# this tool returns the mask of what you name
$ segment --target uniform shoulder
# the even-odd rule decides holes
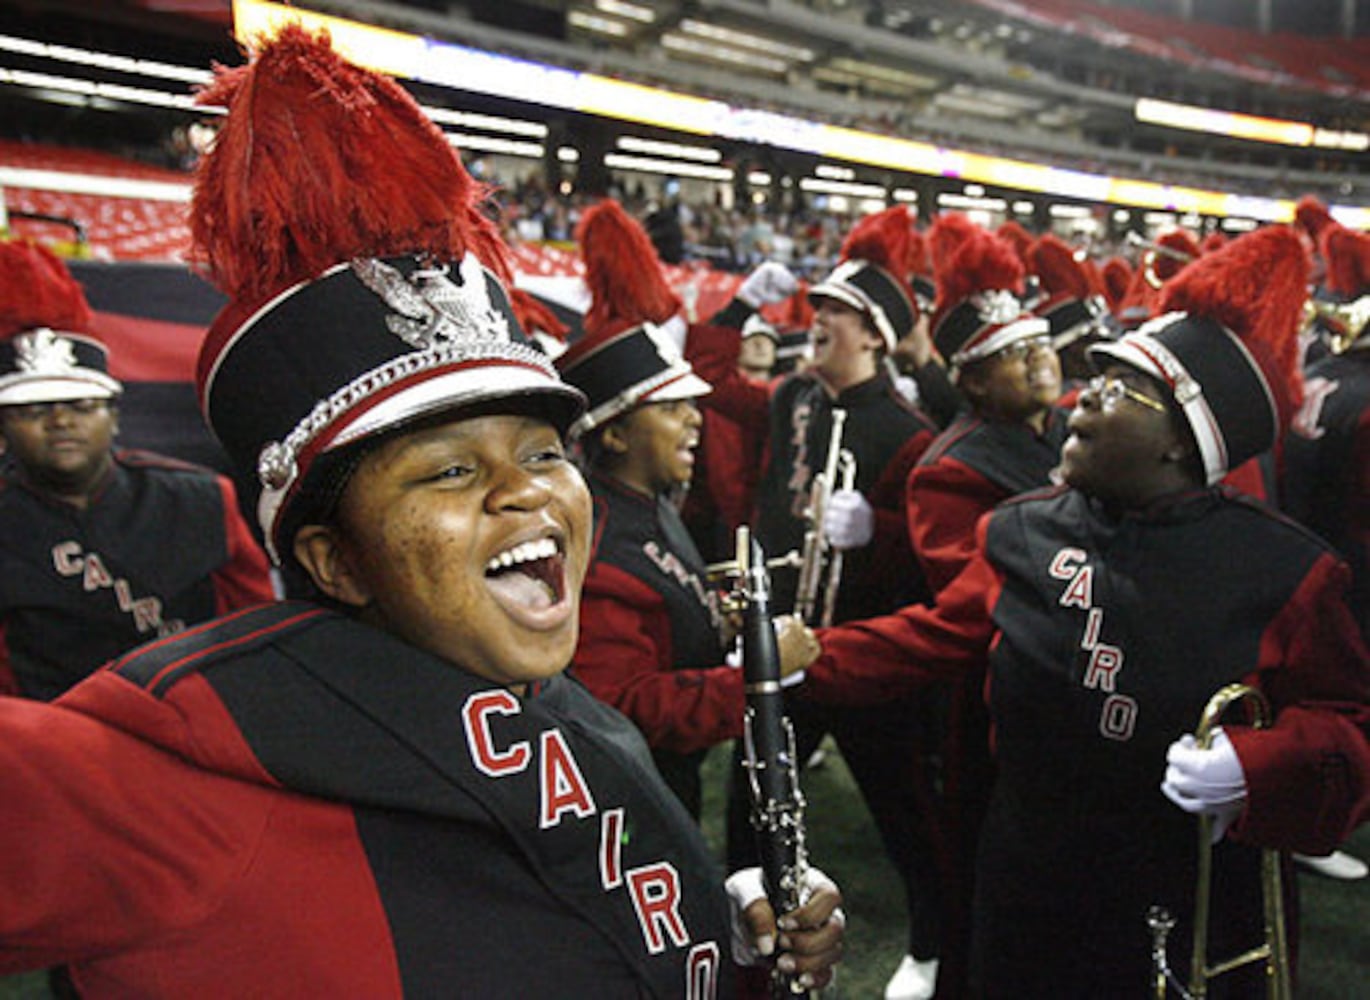
[[[215,664],[255,652],[280,641],[288,635],[311,627],[321,621],[337,617],[336,613],[313,603],[291,601],[259,605],[205,623],[140,647],[114,661],[108,669],[161,699],[180,679],[200,672]]]
[[[120,449],[115,454],[120,464],[130,469],[153,470],[185,474],[203,477],[219,478],[220,474],[210,468],[158,453],[139,449]]]
[[[1218,498],[1235,517],[1249,520],[1252,525],[1263,525],[1277,533],[1286,533],[1291,539],[1300,538],[1319,549],[1336,555],[1336,550],[1316,532],[1262,500],[1226,486],[1219,486],[1217,490]]]

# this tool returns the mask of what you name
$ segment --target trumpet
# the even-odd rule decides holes
[[[1160,290],[1164,283],[1155,273],[1156,256],[1164,256],[1185,263],[1191,262],[1194,258],[1191,254],[1148,239],[1133,231],[1129,231],[1124,238],[1127,245],[1138,248],[1144,251],[1139,263],[1144,279],[1152,288]]]
[[[794,611],[808,624],[815,624],[815,612],[821,611],[820,625],[830,625],[842,570],[842,559],[828,542],[823,527],[828,501],[840,475],[843,488],[851,488],[855,481],[856,463],[852,453],[841,446],[847,412],[841,408],[832,411],[832,425],[824,469],[815,476],[811,485],[809,502],[804,514],[807,525],[803,542]],[[818,603],[820,584],[824,587],[824,603],[820,610]]]
[[[1310,298],[1304,303],[1304,328],[1320,323],[1327,332],[1328,345],[1333,353],[1340,354],[1349,349],[1360,337],[1370,323],[1370,293],[1351,302],[1335,303],[1320,301]]]
[[[1292,992],[1282,889],[1280,852],[1271,848],[1261,852],[1261,874],[1263,894],[1264,943],[1230,959],[1209,963],[1207,953],[1212,873],[1212,817],[1201,814],[1198,824],[1198,865],[1193,922],[1193,944],[1188,988],[1182,985],[1167,959],[1167,937],[1177,921],[1164,907],[1153,906],[1145,917],[1152,934],[1153,987],[1155,1000],[1165,1000],[1171,986],[1185,1000],[1201,1000],[1208,995],[1208,982],[1224,974],[1256,962],[1264,962],[1268,1000],[1291,1000]],[[1272,711],[1262,692],[1244,684],[1229,684],[1215,693],[1205,706],[1194,735],[1199,748],[1210,748],[1214,730],[1229,706],[1241,701],[1249,702],[1251,723],[1256,729],[1271,725]]]

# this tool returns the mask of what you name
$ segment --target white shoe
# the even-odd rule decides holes
[[[1344,880],[1357,880],[1365,877],[1370,870],[1365,862],[1345,852],[1338,850],[1328,855],[1320,856],[1313,856],[1296,853],[1293,856],[1296,862],[1308,869],[1329,878]]]
[[[884,1000],[930,1000],[935,994],[939,959],[918,961],[911,955],[906,955],[885,988]]]

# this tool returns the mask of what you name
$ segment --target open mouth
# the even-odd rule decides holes
[[[566,592],[565,556],[558,541],[550,536],[520,543],[499,553],[486,564],[485,575],[487,584],[500,602],[509,608],[535,612],[549,609],[561,602]]]

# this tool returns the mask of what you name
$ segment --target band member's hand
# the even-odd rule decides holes
[[[812,630],[798,616],[786,615],[775,618],[774,624],[776,629],[781,678],[786,678],[808,667],[817,659],[821,651],[819,643]]]
[[[874,535],[874,511],[872,506],[858,490],[837,490],[830,496],[824,517],[823,529],[830,544],[839,549],[859,548],[869,543]]]
[[[823,873],[812,867],[805,872],[801,895],[805,903],[778,921],[765,895],[761,869],[749,868],[734,873],[725,884],[733,910],[733,952],[735,961],[744,965],[756,965],[763,959],[775,955],[778,968],[795,975],[803,988],[822,988],[831,980],[834,967],[841,959],[845,929],[845,915],[842,910],[840,889]]]
[[[794,275],[782,264],[776,261],[765,261],[743,280],[736,293],[736,297],[755,310],[765,305],[782,302],[794,294],[798,289],[798,282]]]
[[[1217,843],[1244,809],[1247,796],[1246,780],[1240,761],[1225,732],[1219,727],[1214,730],[1210,749],[1199,749],[1192,735],[1186,734],[1171,744],[1167,754],[1167,767],[1161,790],[1173,803],[1190,813],[1212,816],[1212,842]]]

